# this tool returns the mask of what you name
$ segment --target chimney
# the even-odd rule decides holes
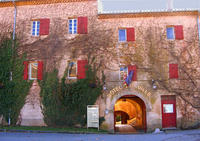
[[[173,9],[173,0],[167,0],[167,9],[168,11],[172,11]]]

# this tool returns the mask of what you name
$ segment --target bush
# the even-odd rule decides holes
[[[88,69],[87,74],[85,79],[77,80],[76,82],[70,83],[66,83],[65,75],[63,78],[61,82],[60,83],[57,77],[57,70],[52,71],[54,72],[46,73],[46,74],[41,84],[42,91],[41,92],[43,107],[44,105],[43,110],[46,124],[52,126],[70,126],[68,127],[77,126],[82,126],[82,127],[86,125],[87,105],[93,105],[96,101],[100,94],[101,94],[102,86],[100,82],[94,73],[96,73],[90,68],[92,67],[88,67]]]

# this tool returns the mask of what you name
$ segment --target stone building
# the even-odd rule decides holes
[[[59,79],[64,75],[66,67],[71,65],[71,70],[67,75],[67,79],[71,80],[81,79],[85,77],[85,71],[84,67],[87,62],[87,58],[81,48],[88,45],[101,47],[103,51],[97,50],[97,56],[101,53],[104,58],[104,71],[106,78],[103,95],[99,97],[96,103],[100,108],[100,116],[104,116],[105,121],[100,127],[113,132],[128,132],[151,131],[157,128],[183,128],[192,127],[198,125],[200,121],[199,104],[199,88],[200,84],[199,77],[200,72],[199,63],[199,14],[198,10],[178,10],[168,9],[164,10],[116,12],[103,12],[100,1],[94,0],[36,0],[24,1],[19,0],[14,3],[17,9],[16,20],[16,30],[21,42],[21,52],[27,52],[27,60],[24,64],[24,80],[34,80],[25,104],[21,111],[19,122],[20,125],[32,126],[37,125],[45,126],[40,107],[40,88],[37,83],[37,79],[42,79],[42,75],[44,71],[48,71],[57,67]],[[0,2],[0,22],[2,31],[12,30],[12,26],[14,21],[14,7],[13,2]],[[77,48],[81,50],[79,55],[73,55]],[[91,42],[86,45],[86,40]],[[124,80],[127,80],[125,85]]]

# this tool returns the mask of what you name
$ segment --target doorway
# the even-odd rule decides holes
[[[176,128],[176,97],[173,95],[164,95],[162,96],[161,96],[162,116],[162,128]]]
[[[143,100],[138,97],[134,95],[129,95],[119,98],[116,102],[114,108],[114,126],[115,132],[122,133],[135,133],[146,132],[146,107]]]

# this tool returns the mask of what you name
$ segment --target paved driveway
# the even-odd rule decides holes
[[[131,134],[127,135],[111,134],[71,134],[51,133],[16,133],[0,132],[0,141],[200,141],[200,130],[190,130],[186,131],[178,131],[169,133],[151,134]]]

